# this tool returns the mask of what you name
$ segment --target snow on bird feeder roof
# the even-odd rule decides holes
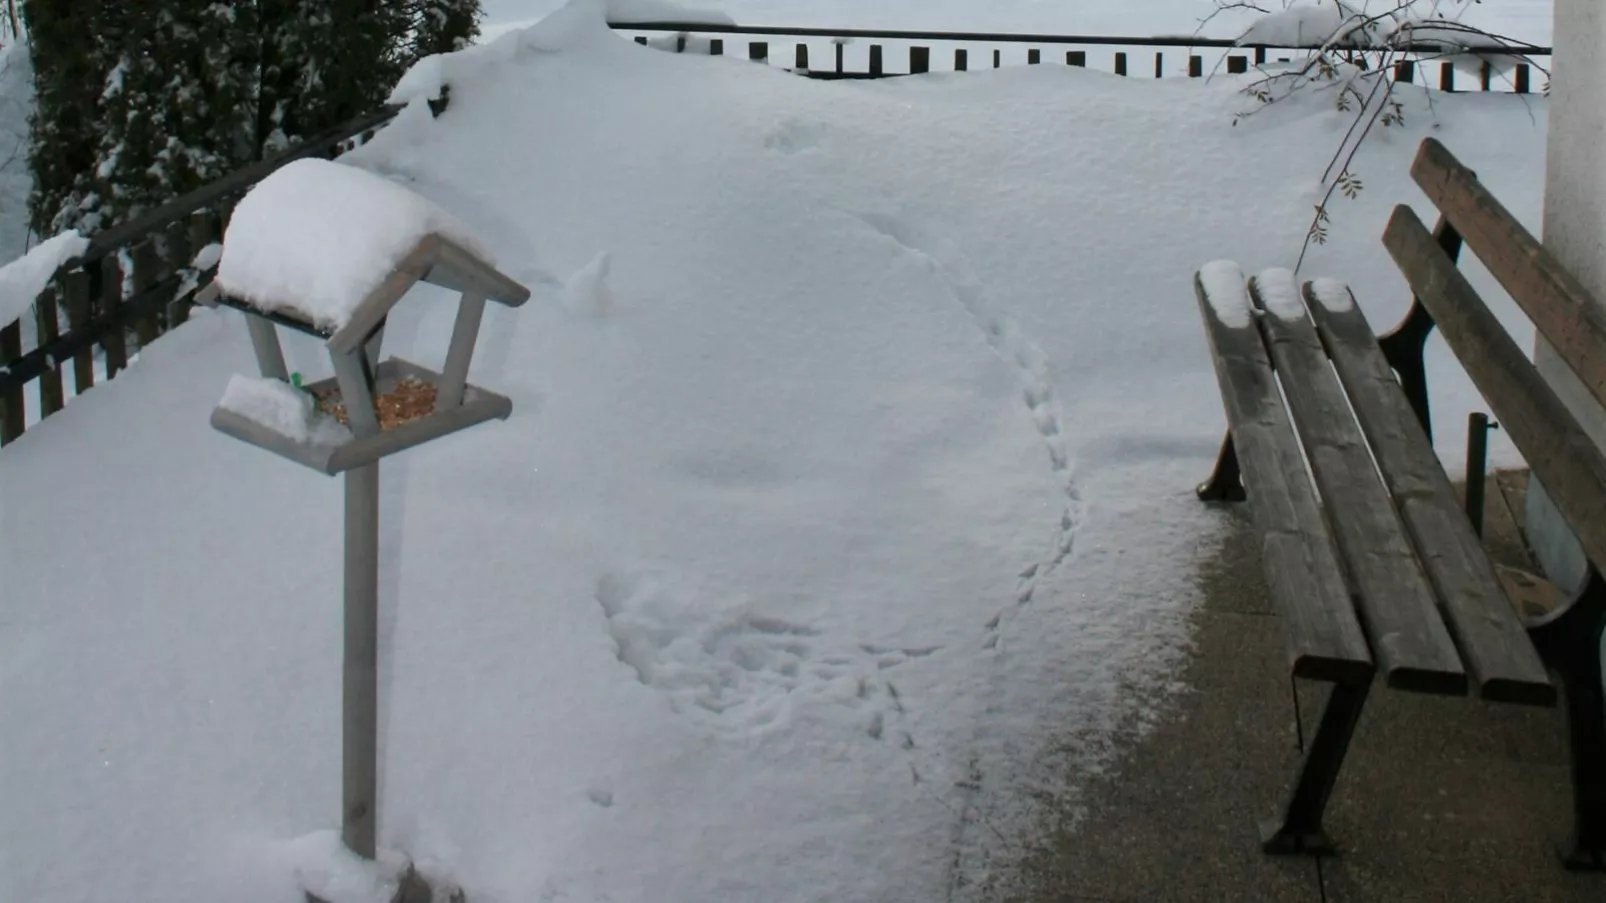
[[[415,282],[425,281],[461,290],[475,290],[488,300],[516,306],[528,298],[528,290],[496,270],[492,256],[480,240],[452,214],[400,184],[357,167],[322,159],[302,159],[278,169],[251,190],[235,209],[225,236],[216,281],[220,295],[261,312],[304,323],[328,337],[381,318]]]
[[[235,379],[212,415],[212,425],[221,432],[329,475],[363,467],[391,454],[492,419],[505,419],[513,409],[510,399],[467,383],[467,374],[486,302],[517,307],[529,298],[529,289],[495,269],[484,246],[452,215],[404,187],[372,173],[339,163],[308,159],[288,164],[260,183],[238,206],[225,236],[217,278],[199,300],[209,304],[222,303],[245,313],[262,380]],[[437,370],[397,358],[379,360],[387,316],[412,287],[421,280],[460,292],[457,316],[445,359]],[[334,376],[303,386],[288,371],[275,326],[312,332],[324,338]]]

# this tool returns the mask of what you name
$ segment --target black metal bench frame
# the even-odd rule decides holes
[[[1333,852],[1321,826],[1324,813],[1377,671],[1393,689],[1459,695],[1471,690],[1487,701],[1555,705],[1544,671],[1554,672],[1562,685],[1567,717],[1574,815],[1572,831],[1559,853],[1567,869],[1606,870],[1606,698],[1599,661],[1606,605],[1606,460],[1455,267],[1463,242],[1473,249],[1595,395],[1606,401],[1606,313],[1441,144],[1426,139],[1411,172],[1442,213],[1431,235],[1406,205],[1397,206],[1383,240],[1413,289],[1413,304],[1396,328],[1374,340],[1359,309],[1337,315],[1319,302],[1310,282],[1303,288],[1307,325],[1292,324],[1271,312],[1251,279],[1254,322],[1236,337],[1216,313],[1202,274],[1195,281],[1230,425],[1213,473],[1196,491],[1203,501],[1250,501],[1266,543],[1266,573],[1284,625],[1294,676],[1331,682],[1332,690],[1286,801],[1262,831],[1262,848],[1272,854]],[[1493,566],[1466,545],[1472,524],[1451,525],[1442,512],[1457,505],[1440,465],[1424,481],[1423,455],[1432,456],[1424,345],[1437,326],[1540,480],[1552,493],[1591,565],[1566,604],[1540,619],[1521,620],[1501,589],[1487,590]],[[1433,591],[1430,603],[1454,641],[1400,615],[1398,602],[1420,601],[1420,587],[1381,585],[1375,569],[1398,545],[1367,545],[1373,533],[1390,532],[1366,505],[1379,490]],[[1353,479],[1360,471],[1334,462],[1358,452],[1345,444],[1364,435],[1358,454],[1376,456],[1376,470],[1356,483],[1359,500],[1346,499],[1335,471]],[[1356,411],[1334,414],[1331,389],[1341,386]],[[1238,440],[1252,442],[1249,485],[1246,493]],[[1318,500],[1303,471],[1301,448],[1322,497]],[[1465,556],[1460,569],[1447,567],[1445,554]],[[1328,575],[1342,574],[1337,589],[1320,585]],[[1369,517],[1378,530],[1358,530],[1355,521]],[[1339,570],[1323,572],[1329,551]],[[1275,401],[1279,380],[1288,402]]]

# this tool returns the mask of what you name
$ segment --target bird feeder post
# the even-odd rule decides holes
[[[251,261],[283,258],[285,269],[310,268],[285,284],[320,285],[349,281],[349,267],[334,281],[316,267],[350,264],[331,255],[299,254],[283,250],[338,209],[363,206],[329,199],[330,210],[263,204],[258,218],[248,196],[231,221],[216,280],[196,297],[203,304],[240,310],[245,317],[260,378],[235,377],[211,418],[214,429],[329,476],[344,475],[344,530],[341,797],[342,845],[365,860],[375,860],[378,850],[378,674],[380,462],[382,458],[512,413],[511,399],[468,382],[468,373],[487,301],[515,308],[529,299],[529,289],[497,270],[476,241],[459,231],[419,229],[375,260],[400,261],[373,275],[368,290],[311,305],[305,298],[281,297],[251,278]],[[399,358],[380,360],[387,318],[395,305],[420,281],[460,294],[452,335],[440,372]],[[252,194],[297,179],[362,198],[391,199],[404,188],[338,163],[308,160],[290,164],[253,189]],[[334,375],[305,385],[288,371],[278,332],[281,327],[322,339]],[[421,880],[409,866],[395,899],[415,901]],[[240,279],[235,281],[231,249],[238,251]],[[405,209],[428,203],[413,195]],[[307,222],[285,222],[286,210]],[[328,194],[301,190],[296,198]]]

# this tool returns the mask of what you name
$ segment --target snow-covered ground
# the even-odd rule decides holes
[[[674,55],[632,45],[578,10],[447,61],[453,104],[440,119],[410,114],[349,158],[434,200],[485,239],[505,270],[536,290],[522,310],[489,309],[471,379],[514,399],[514,416],[398,456],[383,469],[381,844],[461,883],[475,902],[966,901],[1004,874],[1046,817],[1074,804],[1080,780],[1113,766],[1115,741],[1146,725],[1185,645],[1195,562],[1210,551],[1221,517],[1192,497],[1219,444],[1223,416],[1191,289],[1192,271],[1209,259],[1234,258],[1248,271],[1293,264],[1318,194],[1315,181],[1349,122],[1324,96],[1275,105],[1233,127],[1242,81],[1140,81],[1054,66],[874,83],[814,82],[732,59]],[[298,901],[296,870],[339,823],[340,485],[211,431],[208,414],[252,354],[237,314],[202,310],[122,374],[0,452],[0,900]],[[1406,173],[1418,140],[1436,134],[1525,222],[1538,223],[1546,109],[1543,98],[1406,93],[1406,127],[1375,131],[1354,167],[1366,190],[1334,207],[1331,239],[1309,257],[1302,274],[1347,277],[1378,329],[1402,314],[1408,294],[1378,239],[1392,204],[1432,213]],[[453,311],[445,294],[420,290],[389,322],[387,349],[427,364],[443,357]],[[1443,455],[1457,462],[1475,395],[1442,345],[1431,358]],[[313,380],[327,373],[321,348],[289,342],[290,366]]]

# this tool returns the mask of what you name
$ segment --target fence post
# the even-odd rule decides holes
[[[58,300],[59,288],[54,280],[44,290],[37,299],[35,307],[38,347],[44,347],[59,339]],[[47,359],[44,370],[38,378],[41,418],[50,416],[60,410],[64,404],[63,387],[59,362]]]
[[[123,299],[122,270],[117,252],[107,254],[91,272],[92,280],[98,279],[93,286],[99,314],[106,319],[107,326],[102,345],[105,350],[107,380],[111,378],[119,371],[127,367],[127,345],[121,308]]]
[[[910,46],[909,51],[909,64],[911,74],[922,74],[930,71],[930,52],[928,47],[920,46]]]
[[[163,274],[178,274],[188,269],[200,247],[193,245],[195,219],[192,217],[175,221],[166,230],[166,252],[162,270]],[[165,305],[164,314],[169,331],[187,321],[190,306],[188,302],[179,298],[176,291],[175,296]]]
[[[22,435],[25,427],[24,393],[20,384],[0,395],[0,446],[14,441]],[[0,366],[5,366],[21,357],[21,333],[19,320],[0,328]]]
[[[64,298],[70,330],[76,333],[87,329],[92,316],[93,298],[90,273],[81,267],[69,271],[63,278]],[[75,394],[82,394],[94,386],[93,355],[93,344],[85,344],[73,353],[73,363]]]
[[[137,298],[156,284],[160,277],[161,259],[154,236],[138,242],[130,251],[132,269],[131,276],[131,298]],[[137,321],[137,335],[141,352],[166,330],[157,313],[166,306],[160,308],[143,304],[139,305],[145,312],[139,313]]]

